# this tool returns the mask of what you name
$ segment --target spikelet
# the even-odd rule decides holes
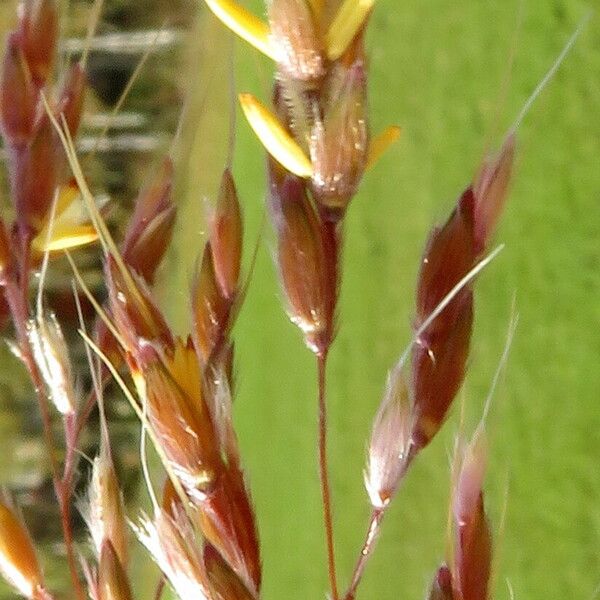
[[[126,519],[123,499],[107,442],[103,437],[101,443],[100,453],[93,461],[92,476],[89,486],[87,504],[81,508],[89,529],[96,554],[101,563],[101,555],[106,542],[110,543],[111,552],[115,553],[122,568],[126,568],[128,561],[128,551]]]
[[[319,24],[315,22],[313,13],[305,0],[268,0],[268,13],[270,25],[270,42],[273,49],[278,68],[282,76],[293,80],[311,84],[319,81],[326,74],[324,43],[319,31]]]
[[[19,30],[23,46],[23,52],[34,82],[39,87],[44,85],[50,74],[53,65],[58,33],[58,19],[57,8],[55,0],[25,0],[22,4],[23,9],[20,15]]]
[[[369,137],[367,121],[366,90],[367,79],[363,59],[359,58],[349,67],[338,65],[330,77],[329,101],[323,119],[317,118],[311,132],[310,149],[313,172],[311,182],[311,189],[317,202],[328,208],[343,213],[351,199],[355,194],[367,164]]]
[[[224,456],[231,455],[231,447],[222,447],[222,442],[205,395],[207,391],[202,382],[202,372],[193,346],[176,341],[174,353],[166,352],[161,356],[147,347],[138,358],[138,366],[132,366],[132,373],[140,396],[146,405],[149,422],[173,471],[198,512],[198,522],[203,535],[223,556],[237,574],[250,589],[258,589],[260,582],[260,560],[255,523],[243,477],[235,462],[224,462]]]
[[[474,236],[475,250],[479,255],[485,250],[493,233],[505,203],[514,164],[515,146],[515,135],[511,134],[506,139],[502,147],[496,156],[490,156],[485,159],[478,172],[472,187],[475,200],[474,209]]]
[[[2,73],[0,83],[0,119],[3,135],[8,142],[14,146],[22,146],[31,138],[35,123],[38,92],[33,83],[31,73],[24,56],[21,39],[15,32],[8,36],[2,68]]]
[[[192,291],[192,304],[194,331],[194,340],[204,365],[208,364],[213,356],[223,348],[227,338],[232,305],[230,300],[223,293],[222,288],[219,284],[215,270],[215,260],[211,241],[205,245]]]
[[[473,295],[471,286],[467,285],[459,292],[419,338],[413,350],[412,371],[415,423],[413,442],[418,447],[426,446],[443,424],[450,406],[464,378],[469,349],[473,315]],[[420,271],[417,292],[417,312],[415,328],[419,327],[453,288],[473,267],[475,259],[473,235],[472,195],[469,189],[461,198],[457,207],[443,227],[434,229],[427,245]]]
[[[230,170],[226,169],[223,173],[215,210],[211,220],[211,242],[214,273],[222,294],[225,298],[232,300],[237,292],[240,274],[243,236],[243,226],[241,210],[234,181]]]
[[[219,554],[213,546],[209,544],[205,544],[203,552],[203,557],[206,571],[211,588],[212,593],[215,600],[252,600],[257,597],[250,592]]]
[[[365,475],[365,484],[373,509],[383,509],[388,505],[395,493],[401,478],[408,466],[411,458],[410,436],[412,431],[412,418],[408,384],[404,375],[400,369],[395,369],[389,376],[384,397],[374,421],[368,453],[368,460]]]
[[[172,196],[173,186],[173,165],[171,159],[167,157],[162,161],[160,166],[150,181],[140,192],[136,200],[134,212],[130,219],[124,240],[121,249],[125,263],[145,280],[149,284],[153,283],[156,270],[162,259],[170,242],[175,220],[175,207]]]
[[[132,600],[132,595],[128,579],[122,564],[117,553],[109,539],[105,539],[102,543],[99,557],[97,591],[98,596],[97,600]]]
[[[39,232],[46,222],[54,197],[57,180],[56,148],[53,127],[48,117],[44,114],[37,121],[28,144],[21,148],[10,149],[11,167],[10,171],[11,179],[11,197],[17,213],[17,220],[23,233],[27,235],[29,231]]]
[[[11,509],[4,503],[0,502],[0,572],[6,580],[18,593],[31,600],[36,600],[44,598],[42,594],[43,586],[43,577],[32,542],[24,525]]]
[[[193,528],[184,512],[178,509],[171,515],[160,509],[152,521],[148,517],[142,516],[138,525],[133,525],[134,530],[141,543],[145,546],[156,563],[167,579],[180,600],[207,600],[212,598],[209,588],[208,580],[198,542],[195,536]]]
[[[290,320],[300,328],[304,335],[307,346],[315,353],[320,353],[329,344],[333,329],[333,317],[332,308],[335,304],[335,296],[337,292],[337,281],[332,281],[328,269],[328,259],[321,219],[307,195],[305,184],[301,179],[285,173],[278,165],[270,161],[269,177],[270,181],[270,206],[272,218],[278,235],[278,247],[277,260],[282,286],[287,302],[287,309]]]
[[[455,541],[454,546],[453,585],[455,596],[460,600],[486,600],[489,596],[489,583],[491,568],[492,546],[491,533],[485,512],[482,487],[486,464],[486,454],[485,441],[482,433],[478,431],[471,442],[464,451],[457,477],[452,502]]]
[[[455,600],[452,588],[452,576],[450,571],[446,565],[442,565],[436,573],[427,596],[427,600]]]
[[[128,352],[135,354],[142,350],[143,345],[149,343],[155,343],[168,347],[173,347],[173,336],[164,318],[152,297],[147,285],[141,277],[137,276],[123,266],[122,260],[111,254],[106,259],[104,268],[106,276],[109,295],[109,304],[117,328],[126,343]]]
[[[81,64],[77,62],[71,65],[66,73],[62,82],[56,109],[56,114],[64,117],[64,121],[72,138],[76,136],[81,121],[87,81],[87,76]]]
[[[28,335],[34,359],[46,384],[50,398],[59,412],[63,415],[73,415],[76,404],[76,397],[70,359],[68,351],[61,327],[53,313],[47,313],[38,315],[27,323]]]

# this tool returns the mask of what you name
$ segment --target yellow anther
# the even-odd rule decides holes
[[[269,36],[270,31],[267,24],[250,12],[232,0],[205,0],[207,5],[219,20],[240,37],[249,43],[270,58],[275,60],[273,49],[270,43]]]
[[[93,225],[87,219],[78,188],[73,184],[67,184],[61,188],[57,196],[52,223],[48,222],[33,240],[32,245],[35,250],[41,253],[72,249],[84,245],[94,242],[98,239],[98,235]]]
[[[345,51],[364,23],[374,4],[375,0],[344,0],[332,22],[326,34],[326,46],[328,58],[333,61],[337,60]]]
[[[239,96],[240,102],[247,120],[261,142],[269,153],[290,172],[300,177],[307,178],[311,177],[313,172],[311,161],[303,150],[281,124],[274,114],[258,101],[252,94],[244,93]]]
[[[371,168],[379,160],[383,154],[399,137],[401,132],[401,128],[397,126],[389,126],[382,132],[372,139],[369,147],[366,166],[367,169]]]

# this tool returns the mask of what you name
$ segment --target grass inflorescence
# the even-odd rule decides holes
[[[153,289],[159,266],[171,246],[177,217],[178,137],[139,193],[122,238],[106,223],[107,210],[87,171],[76,140],[85,105],[88,53],[102,2],[97,2],[82,56],[58,62],[60,7],[52,0],[24,1],[14,29],[8,34],[0,83],[0,124],[6,153],[12,211],[0,217],[0,308],[11,323],[10,346],[29,374],[38,405],[55,499],[59,513],[71,591],[76,600],[131,600],[139,587],[132,578],[131,547],[136,537],[160,571],[154,595],[159,599],[167,585],[180,600],[251,600],[261,597],[263,574],[270,566],[262,557],[259,525],[233,415],[238,369],[268,369],[268,365],[246,365],[236,360],[233,325],[241,318],[257,255],[244,261],[245,219],[235,180],[247,176],[233,167],[235,124],[230,134],[231,153],[224,166],[190,288],[177,291],[189,308],[189,329],[180,335],[168,321]],[[273,256],[280,283],[283,308],[300,333],[315,362],[314,444],[320,485],[321,528],[330,600],[356,599],[391,506],[416,462],[421,462],[453,410],[470,367],[478,277],[503,249],[492,241],[511,189],[521,121],[566,55],[583,26],[579,27],[493,152],[487,153],[466,181],[448,217],[430,230],[418,271],[409,346],[389,369],[381,402],[374,415],[364,471],[365,499],[371,507],[352,569],[340,568],[336,528],[343,519],[331,474],[328,366],[341,327],[340,301],[344,272],[345,230],[363,180],[400,136],[400,126],[390,125],[374,135],[370,122],[368,97],[381,91],[371,88],[367,36],[376,3],[370,0],[268,0],[266,21],[232,0],[206,0],[205,4],[223,24],[275,63],[272,88],[264,100],[245,90],[238,97],[242,113],[266,152],[266,202],[275,237]],[[489,449],[486,432],[489,403],[469,442],[462,422],[451,460],[450,493],[445,557],[431,570],[425,596],[429,600],[483,600],[493,597],[496,567],[495,531],[486,509],[484,482]],[[0,501],[0,571],[13,590],[31,600],[52,600],[59,597],[45,578],[25,521],[8,495]],[[105,407],[113,384],[124,394],[139,422],[142,466],[151,506],[127,516]],[[90,371],[89,390],[75,377],[69,343],[58,313],[46,304],[44,288],[56,260],[65,255],[72,269],[78,321],[74,328],[85,345]],[[98,448],[83,498],[78,492],[82,437],[97,406],[100,420]],[[76,263],[81,247],[93,245],[102,264],[104,288],[100,296],[90,289]],[[74,509],[84,516],[88,546],[74,530]],[[151,470],[145,453],[149,443],[160,464]],[[500,364],[503,369],[514,333],[514,319]]]

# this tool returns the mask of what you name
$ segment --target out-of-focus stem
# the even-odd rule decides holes
[[[328,564],[328,570],[332,600],[339,600],[336,572],[334,538],[333,524],[327,453],[327,417],[326,394],[326,373],[327,351],[318,355],[317,359],[318,381],[318,405],[319,409],[318,426],[319,468],[320,475],[324,524],[326,540]]]

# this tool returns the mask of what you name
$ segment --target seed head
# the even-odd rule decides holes
[[[23,523],[6,504],[0,502],[0,572],[11,586],[19,593],[25,597],[32,600],[39,597],[39,591],[43,586],[43,578],[30,537]]]

